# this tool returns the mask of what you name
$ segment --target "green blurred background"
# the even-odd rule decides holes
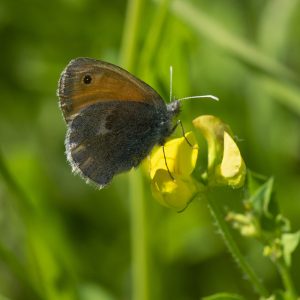
[[[59,109],[56,95],[57,83],[61,72],[70,59],[81,56],[93,57],[121,65],[150,84],[168,101],[169,93],[169,65],[174,67],[173,92],[177,98],[194,95],[214,94],[222,100],[217,103],[209,100],[185,102],[181,116],[186,130],[192,129],[191,120],[202,114],[214,114],[230,125],[237,136],[247,166],[251,169],[269,176],[274,175],[278,200],[283,214],[291,220],[293,231],[300,228],[300,137],[299,133],[300,95],[300,1],[296,0],[198,0],[155,1],[85,0],[0,0],[0,47],[1,51],[0,74],[0,151],[0,299],[68,299],[93,300],[134,299],[134,277],[142,294],[141,299],[197,299],[221,291],[240,293],[248,299],[256,299],[253,289],[232,260],[215,228],[205,201],[196,200],[181,214],[159,206],[151,197],[150,182],[146,173],[126,174],[116,177],[108,188],[100,191],[86,184],[81,178],[73,175],[64,155],[64,138],[66,127]],[[280,289],[281,283],[274,267],[262,254],[262,247],[256,242],[243,239],[235,235],[244,254],[270,290]],[[244,191],[232,191],[224,189],[217,192],[215,196],[224,207],[239,209]],[[139,286],[146,280],[131,275],[146,262],[138,260],[148,255],[148,287]],[[134,185],[141,188],[144,215],[133,212]],[[292,274],[299,288],[300,250],[293,254]],[[199,135],[201,169],[205,168],[205,142]]]

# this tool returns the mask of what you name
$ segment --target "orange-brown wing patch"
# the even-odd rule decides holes
[[[159,94],[153,90],[150,86],[132,75],[128,72],[114,65],[104,62],[88,58],[78,58],[71,61],[63,72],[59,81],[58,94],[60,101],[60,105],[66,121],[72,120],[75,115],[83,108],[95,103],[103,101],[128,101],[147,102],[153,105],[164,105],[163,101]],[[89,76],[91,80],[85,81],[86,76]]]

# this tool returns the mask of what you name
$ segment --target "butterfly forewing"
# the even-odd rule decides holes
[[[156,107],[164,106],[164,103],[159,94],[144,82],[135,77],[126,71],[116,66],[109,63],[88,58],[78,58],[71,61],[63,72],[59,82],[58,95],[60,99],[60,106],[66,121],[72,120],[80,110],[92,104],[100,102],[117,101],[129,101],[150,103]]]

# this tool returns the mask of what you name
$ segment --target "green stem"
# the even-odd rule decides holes
[[[131,225],[132,269],[132,300],[146,300],[150,299],[148,281],[148,266],[147,243],[147,231],[146,204],[144,196],[144,190],[141,169],[136,171],[132,171],[130,175],[129,188],[129,195],[131,207]]]
[[[157,9],[156,14],[152,20],[152,23],[148,33],[141,53],[140,66],[140,72],[148,74],[148,68],[152,66],[152,61],[159,47],[159,44],[161,39],[162,33],[164,29],[168,13],[169,13],[170,0],[162,0],[158,5]]]
[[[131,172],[129,183],[129,195],[131,215],[131,243],[132,265],[132,295],[131,299],[136,300],[150,300],[148,282],[148,270],[147,239],[146,232],[147,224],[145,204],[144,193],[144,189],[141,171],[139,170],[135,172]],[[129,0],[127,10],[121,55],[121,65],[129,71],[133,71],[137,54],[137,44],[139,29],[142,19],[142,9],[144,4],[144,0]]]
[[[124,30],[123,37],[121,53],[121,63],[123,67],[130,71],[134,70],[133,69],[136,56],[137,48],[137,44],[139,29],[142,19],[142,9],[144,4],[144,0],[129,0],[128,3]]]
[[[279,273],[281,277],[285,288],[288,294],[288,299],[292,300],[296,300],[297,298],[297,293],[293,282],[290,274],[289,269],[283,260],[282,259],[280,260],[275,262],[276,265]]]
[[[211,197],[208,196],[207,199],[208,199],[209,207],[213,216],[215,219],[218,228],[221,234],[228,249],[238,265],[248,278],[257,292],[260,296],[267,297],[269,296],[269,292],[264,286],[252,268],[245,259],[239,249],[233,237],[221,211],[218,206]]]

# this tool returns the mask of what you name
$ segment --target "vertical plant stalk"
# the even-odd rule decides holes
[[[281,259],[275,262],[275,263],[279,273],[282,279],[285,289],[289,296],[289,299],[293,300],[297,300],[297,293],[293,282],[287,265],[285,263],[283,259]]]
[[[132,295],[131,299],[136,300],[150,300],[148,282],[148,266],[147,243],[147,236],[146,232],[147,226],[145,203],[143,181],[141,171],[137,170],[130,173],[129,186],[129,196],[131,215],[130,214],[131,224],[131,248],[132,270]],[[121,55],[121,65],[129,71],[133,70],[137,52],[137,44],[139,29],[139,25],[142,19],[142,11],[144,0],[129,0],[128,2],[123,39]]]
[[[170,1],[172,0],[162,0],[157,6],[156,13],[154,17],[152,18],[152,22],[150,26],[149,31],[145,40],[144,46],[141,53],[140,66],[140,71],[146,73],[147,73],[148,68],[152,66],[152,62],[155,55],[159,48],[159,44],[165,25],[169,11]]]
[[[128,0],[126,16],[124,29],[123,36],[121,54],[120,60],[123,67],[132,72],[134,65],[135,60],[137,53],[137,44],[139,29],[139,24],[141,24],[142,16],[142,10],[145,0]]]
[[[147,228],[146,207],[146,202],[144,196],[143,178],[140,170],[136,171],[132,171],[130,175],[129,184],[129,195],[131,207],[131,245],[132,267],[132,300],[150,300],[149,290],[148,265],[147,240]]]
[[[223,215],[220,210],[218,206],[210,196],[207,197],[208,201],[209,207],[213,216],[215,219],[218,229],[220,232],[228,249],[236,262],[252,284],[257,293],[261,296],[266,298],[270,295],[267,289],[266,289],[261,281],[252,268],[245,259],[234,240],[234,239],[225,220]]]

